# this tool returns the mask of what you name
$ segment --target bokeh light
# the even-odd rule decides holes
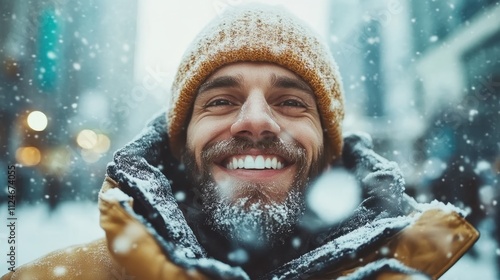
[[[98,161],[102,156],[105,153],[110,149],[111,143],[110,138],[106,135],[101,133],[97,133],[94,131],[89,129],[85,129],[80,131],[78,135],[76,140],[78,145],[82,148],[81,153],[82,158],[85,162],[90,163],[94,163]]]
[[[21,147],[16,150],[16,158],[17,162],[25,166],[34,166],[40,163],[41,159],[41,153],[39,149],[35,147],[27,146],[29,147]]]
[[[78,145],[82,148],[85,149],[92,149],[96,145],[98,141],[98,138],[97,134],[93,131],[88,129],[84,129],[79,133],[76,140]]]
[[[27,120],[28,126],[32,129],[36,131],[44,131],[48,124],[48,120],[46,115],[43,112],[39,111],[33,111],[28,115]]]
[[[109,150],[111,143],[111,142],[108,136],[104,134],[97,134],[97,142],[92,149],[94,152],[101,153],[105,153]]]

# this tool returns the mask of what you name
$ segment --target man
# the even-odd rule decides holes
[[[157,117],[138,138],[116,153],[99,196],[102,226],[107,239],[53,253],[32,264],[28,264],[2,279],[38,278],[43,279],[142,279],[405,279],[411,277],[438,278],[477,240],[477,232],[453,208],[440,205],[419,205],[404,195],[404,182],[396,166],[372,152],[369,137],[361,135],[349,135],[343,143],[340,125],[344,114],[341,81],[335,64],[326,46],[303,23],[284,12],[269,7],[245,7],[232,10],[210,24],[201,32],[183,58],[172,88],[173,97],[168,115]],[[341,163],[353,171],[359,181],[363,200],[349,217],[335,223],[327,223],[318,217],[306,202],[311,182],[331,168],[340,168]]]

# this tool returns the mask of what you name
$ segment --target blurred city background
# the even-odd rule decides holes
[[[169,100],[169,88],[181,55],[195,35],[211,18],[218,16],[226,7],[250,2],[243,0],[220,0],[171,2],[154,0],[92,1],[51,0],[35,1],[0,0],[0,170],[0,181],[7,182],[7,165],[17,164],[17,207],[23,212],[19,222],[37,218],[26,231],[39,230],[32,225],[59,227],[67,226],[52,220],[53,214],[64,209],[57,217],[67,217],[68,228],[76,227],[78,232],[84,232],[85,215],[98,216],[93,207],[108,163],[114,151],[132,139],[155,113],[164,110]],[[441,0],[435,1],[379,0],[297,1],[265,1],[284,6],[310,24],[327,40],[339,65],[346,96],[345,130],[363,130],[373,135],[377,152],[399,164],[405,175],[408,192],[423,203],[435,199],[453,203],[470,211],[468,219],[481,230],[483,241],[468,256],[470,270],[476,260],[483,274],[478,279],[500,279],[495,269],[500,266],[499,194],[500,146],[500,2],[496,0]],[[1,202],[4,206],[8,196],[2,189]],[[92,218],[87,222],[97,228],[97,219]],[[102,233],[97,229],[90,234],[93,238]],[[24,257],[26,261],[38,256],[31,254]],[[85,233],[81,238],[67,241],[85,241]],[[47,214],[34,213],[42,208]],[[26,240],[34,232],[25,232]],[[7,207],[1,207],[0,212],[7,212]],[[61,230],[51,229],[49,235]]]

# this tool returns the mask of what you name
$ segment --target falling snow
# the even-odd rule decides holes
[[[62,266],[56,266],[53,271],[54,276],[59,277],[63,277],[67,272],[67,268]]]
[[[47,57],[50,59],[52,59],[52,60],[57,58],[57,55],[53,52],[51,51],[47,53]]]
[[[307,202],[312,211],[313,211],[327,224],[334,224],[339,222],[348,217],[360,203],[361,197],[361,189],[353,175],[345,171],[333,171],[323,175],[311,185],[307,199]]]
[[[211,17],[219,15],[221,10],[247,1],[199,1],[200,10],[192,9],[192,5],[179,3],[174,10],[169,4],[152,1],[141,2],[136,10],[103,3],[94,3],[90,13],[88,4],[69,6],[63,3],[42,9],[32,9],[18,1],[0,4],[4,23],[0,32],[0,107],[1,111],[0,168],[14,163],[18,169],[18,264],[26,263],[57,249],[103,237],[96,201],[107,163],[113,160],[113,152],[122,147],[140,131],[153,112],[164,111],[169,99],[169,90],[180,56],[196,33]],[[497,121],[500,112],[498,100],[500,84],[498,78],[499,61],[498,21],[500,14],[498,1],[412,1],[396,9],[394,1],[371,6],[363,3],[340,3],[285,1],[281,2],[325,34],[344,79],[345,114],[344,129],[368,131],[374,138],[376,151],[399,164],[406,181],[406,191],[415,196],[422,209],[435,208],[458,211],[470,218],[481,216],[473,222],[482,235],[470,254],[466,255],[441,278],[447,280],[498,279],[500,254],[498,231],[499,167],[500,136]],[[362,190],[358,182],[345,170],[334,169],[312,182],[307,198],[307,207],[327,226],[344,221],[361,202]],[[172,205],[189,202],[189,192],[176,190],[167,200],[157,199],[161,189],[144,195],[156,203],[161,217],[182,216]],[[140,231],[130,227],[113,245],[117,252],[128,253]],[[40,132],[29,126],[26,116],[36,109],[47,115],[47,124]],[[227,258],[235,263],[246,263],[250,257],[244,249],[227,252]],[[108,199],[130,201],[130,196],[116,189],[101,195]],[[53,266],[53,278],[69,276],[71,267]],[[294,237],[289,245],[298,251],[307,241]],[[185,248],[175,253],[184,256],[198,254],[192,247],[185,244]],[[221,272],[228,267],[203,259],[199,264],[206,267],[220,265]],[[134,180],[140,188],[150,186],[151,178]],[[152,172],[169,172],[172,167],[166,162]],[[331,111],[336,113],[342,104],[337,100],[331,103]],[[272,51],[286,56],[286,48],[277,46]],[[171,222],[169,230],[182,228],[182,223]],[[78,135],[83,131],[91,131],[79,144]],[[5,208],[5,196],[0,198],[0,210]],[[438,197],[436,190],[445,190],[450,193]],[[173,166],[178,171],[185,171],[185,165]],[[0,243],[6,244],[5,235],[0,233]],[[362,232],[360,240],[371,232]]]
[[[431,42],[437,42],[439,38],[437,37],[439,36],[434,35],[430,37],[429,40]]]

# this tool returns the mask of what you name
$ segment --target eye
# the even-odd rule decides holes
[[[302,102],[294,99],[289,99],[284,101],[279,104],[280,106],[295,107],[299,107],[303,108],[306,107]]]
[[[226,99],[215,99],[217,100],[213,100],[206,104],[205,107],[209,107],[226,106],[233,105],[233,103]]]

